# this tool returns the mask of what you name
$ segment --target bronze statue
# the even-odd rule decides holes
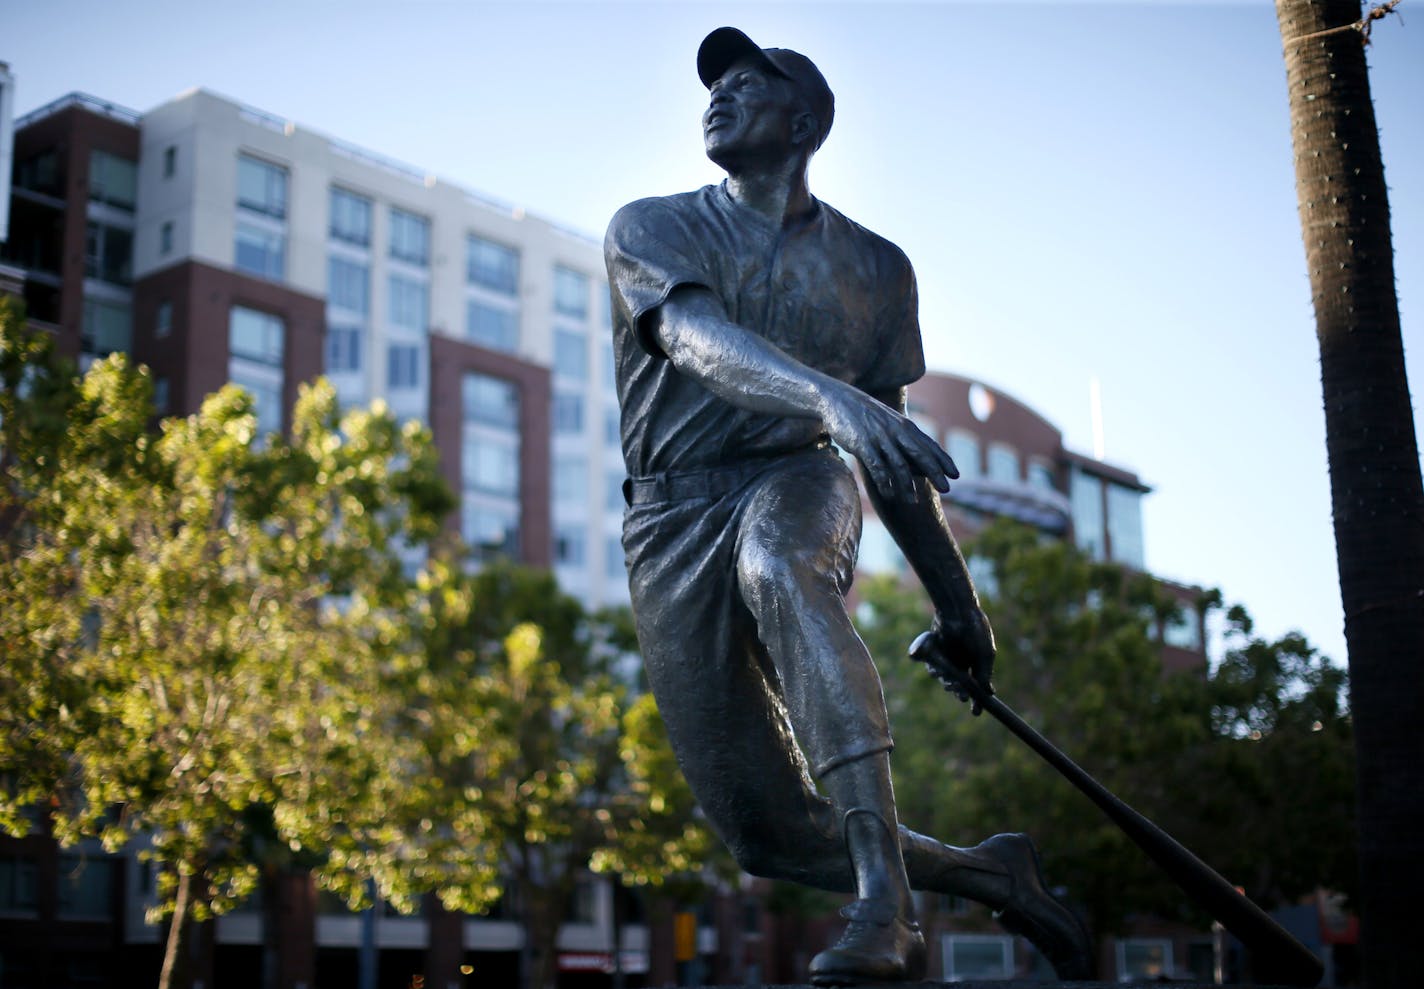
[[[702,120],[706,154],[728,173],[725,182],[689,193],[634,202],[617,213],[606,236],[623,449],[629,474],[624,534],[634,612],[648,675],[682,768],[710,822],[747,872],[855,894],[843,936],[810,963],[816,985],[922,978],[926,951],[910,892],[912,887],[968,897],[993,907],[1006,928],[1026,935],[1067,979],[1091,976],[1090,950],[1080,923],[1045,890],[1034,847],[1025,835],[999,834],[970,849],[948,846],[898,825],[890,768],[891,737],[878,673],[845,608],[861,532],[860,492],[837,447],[859,461],[871,500],[934,598],[934,647],[990,693],[994,638],[939,503],[957,471],[948,455],[905,416],[905,387],[924,373],[914,273],[902,251],[810,195],[807,166],[831,129],[835,100],[822,74],[807,57],[785,49],[762,49],[736,28],[719,28],[702,42],[696,65],[711,98]]]

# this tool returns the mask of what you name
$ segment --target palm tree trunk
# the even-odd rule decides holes
[[[1424,711],[1424,494],[1403,357],[1386,191],[1361,31],[1347,27],[1361,20],[1360,0],[1275,0],[1287,72],[1299,208],[1317,325],[1339,577],[1344,612],[1356,739],[1363,960],[1370,989],[1393,989],[1416,984],[1417,915],[1424,884],[1424,771],[1417,742]]]

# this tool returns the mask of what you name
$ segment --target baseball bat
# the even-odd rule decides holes
[[[910,648],[910,654],[943,678],[953,679],[954,687],[1010,730],[1098,806],[1136,844],[1198,905],[1208,912],[1251,951],[1253,974],[1257,982],[1306,987],[1317,986],[1325,971],[1319,959],[1259,907],[1202,860],[1157,825],[1120,799],[1017,715],[1011,708],[945,659],[936,649],[932,631],[920,634]]]

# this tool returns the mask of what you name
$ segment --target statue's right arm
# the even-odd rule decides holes
[[[716,294],[701,286],[685,285],[675,288],[663,303],[643,317],[649,323],[641,328],[648,342],[656,345],[679,372],[690,377],[730,404],[758,413],[819,420],[835,442],[858,459],[883,496],[894,499],[913,498],[914,478],[925,477],[940,491],[947,491],[950,475],[958,476],[948,455],[907,418],[861,390],[799,362],[757,334],[731,321]]]

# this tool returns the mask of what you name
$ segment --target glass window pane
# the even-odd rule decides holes
[[[947,450],[959,471],[961,478],[967,480],[977,478],[982,475],[980,460],[980,446],[977,437],[973,434],[963,430],[953,429],[948,434]]]
[[[241,361],[235,361],[230,365],[229,376],[232,382],[250,393],[253,399],[258,434],[263,435],[281,431],[283,423],[282,387],[269,375],[261,374]]]
[[[265,313],[235,306],[230,312],[229,343],[231,355],[281,367],[284,348],[284,327],[282,321],[276,317]]]
[[[125,304],[106,302],[87,298],[83,305],[83,323],[81,329],[81,349],[83,353],[101,356],[116,352],[130,351],[132,338],[132,320],[130,308]]]
[[[474,235],[467,237],[467,275],[469,282],[509,295],[517,295],[519,271],[519,253],[514,249]]]
[[[424,266],[428,263],[429,243],[429,221],[424,218],[392,207],[391,215],[390,256],[414,265]]]
[[[580,455],[561,455],[554,458],[553,467],[553,496],[555,501],[566,503],[582,503],[586,500],[588,492],[588,463],[586,458]]]
[[[361,366],[362,334],[361,328],[352,326],[333,326],[328,329],[326,369],[331,372],[346,372],[359,371]]]
[[[285,169],[246,155],[239,155],[237,181],[238,190],[237,203],[243,208],[278,218],[286,217],[287,201],[287,174]]]
[[[555,339],[554,368],[555,374],[579,380],[586,380],[588,375],[587,341],[585,335],[562,330],[555,330]]]
[[[586,532],[582,526],[563,526],[556,529],[554,543],[554,559],[557,564],[565,566],[581,566],[586,560]]]
[[[462,383],[462,401],[465,421],[478,422],[511,429],[518,428],[519,406],[519,395],[517,386],[512,382],[483,374],[469,373],[464,376]]]
[[[518,497],[520,483],[517,444],[513,439],[500,439],[484,436],[474,435],[466,437],[462,447],[462,477],[464,486],[491,494]]]
[[[235,252],[234,261],[236,269],[270,280],[282,280],[284,272],[284,256],[285,238],[282,234],[246,223],[238,222],[235,229]]]
[[[333,256],[329,258],[328,275],[328,301],[333,305],[364,315],[369,311],[369,271],[366,265],[353,262],[340,257]]]
[[[518,557],[518,510],[513,507],[495,507],[467,502],[462,505],[461,520],[462,536],[478,559],[488,559],[499,556]]]
[[[420,365],[421,348],[417,345],[405,344],[391,344],[388,349],[388,387],[394,390],[411,389],[419,388],[421,382]]]
[[[330,197],[330,237],[361,246],[369,246],[371,229],[372,205],[369,199],[333,186]]]
[[[555,432],[564,434],[579,433],[583,431],[583,400],[581,395],[566,393],[556,393],[553,398],[553,427]]]
[[[1107,499],[1107,523],[1112,559],[1116,562],[1138,569],[1144,569],[1144,555],[1140,493],[1120,485],[1108,483],[1106,487]]]
[[[1070,496],[1073,519],[1074,537],[1076,545],[1095,559],[1104,560],[1106,551],[1104,510],[1102,484],[1099,479],[1079,469],[1074,469],[1071,477]]]
[[[394,274],[389,277],[389,319],[393,325],[410,329],[423,333],[427,331],[428,319],[428,296],[427,285],[421,281]]]
[[[132,211],[136,202],[136,163],[103,151],[95,150],[90,153],[89,184],[89,199]]]
[[[1000,443],[991,443],[988,452],[988,475],[991,480],[1008,484],[1020,483],[1020,465],[1018,453],[1013,447]]]
[[[114,879],[115,863],[110,859],[65,855],[60,857],[59,894],[59,915],[73,917],[108,917],[114,912]]]
[[[519,327],[518,314],[514,310],[471,300],[467,307],[467,338],[472,341],[488,348],[505,352],[513,352],[518,348]]]
[[[582,319],[586,318],[588,310],[589,277],[579,272],[557,265],[554,271],[554,303],[555,311],[561,314]]]

